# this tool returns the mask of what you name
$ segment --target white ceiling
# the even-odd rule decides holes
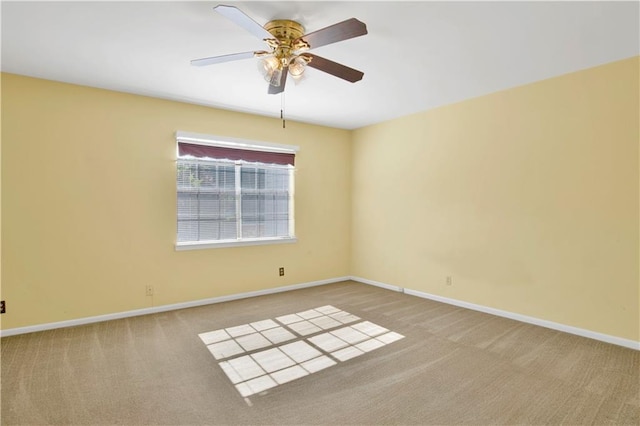
[[[271,19],[294,19],[310,32],[352,17],[367,23],[368,35],[311,50],[319,55],[365,72],[363,80],[353,84],[310,68],[300,83],[287,82],[285,101],[287,119],[341,128],[352,129],[639,54],[639,2],[623,2],[297,2],[222,2],[238,7],[262,25]],[[199,68],[190,66],[190,59],[264,49],[266,44],[211,9],[219,2],[2,2],[2,71],[6,72],[276,117],[280,116],[281,96],[267,94],[267,85],[257,70],[256,58]]]

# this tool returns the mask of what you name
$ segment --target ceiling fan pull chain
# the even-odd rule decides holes
[[[285,95],[283,91],[281,94],[281,116],[283,127],[283,129],[286,128],[285,111]]]

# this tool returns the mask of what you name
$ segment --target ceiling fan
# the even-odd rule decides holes
[[[302,76],[307,66],[314,68],[353,83],[362,79],[365,73],[310,53],[308,50],[367,34],[366,24],[354,18],[349,19],[313,32],[305,34],[303,25],[291,20],[273,20],[262,26],[236,7],[224,5],[217,5],[214,10],[267,43],[269,50],[251,51],[192,60],[190,65],[199,66],[205,66],[220,63],[257,57],[262,59],[260,63],[261,71],[269,83],[268,94],[277,94],[284,91],[288,73],[294,78]]]

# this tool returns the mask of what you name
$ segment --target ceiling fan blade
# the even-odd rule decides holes
[[[274,36],[270,33],[259,24],[239,9],[233,6],[223,5],[219,5],[213,8],[214,10],[252,34],[261,39],[270,39]]]
[[[335,24],[313,32],[302,36],[298,40],[304,40],[309,44],[311,49],[348,39],[368,34],[366,24],[354,18],[352,18],[336,24]]]
[[[362,72],[316,55],[306,53],[303,55],[311,59],[306,66],[314,68],[350,82],[355,83],[363,78],[364,73]]]
[[[231,54],[191,60],[191,65],[196,66],[205,66],[220,63],[228,62],[232,61],[245,59],[252,58],[261,52],[252,52],[246,52]]]
[[[280,80],[280,84],[279,86],[275,86],[271,84],[269,86],[268,90],[268,94],[278,94],[284,91],[285,89],[286,82],[288,71],[288,67],[287,67],[282,70],[282,72]]]

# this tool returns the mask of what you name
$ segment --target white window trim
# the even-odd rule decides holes
[[[220,147],[226,147],[236,149],[241,149],[257,151],[281,153],[289,153],[294,154],[299,151],[299,146],[293,145],[278,144],[259,141],[244,140],[230,137],[222,137],[182,131],[176,131],[176,160],[178,156],[178,142],[189,142],[200,145],[204,145]]]
[[[279,144],[247,140],[181,131],[176,131],[176,163],[178,160],[178,143],[183,142],[220,147],[226,147],[236,149],[242,149],[267,152],[288,153],[294,154],[299,151],[299,147],[294,145]],[[256,239],[251,238],[228,240],[211,240],[187,242],[175,242],[175,250],[179,251],[246,246],[291,243],[297,243],[297,238],[295,235],[295,230],[294,203],[290,203],[289,223],[290,233],[293,236],[287,237],[260,238]],[[290,188],[291,200],[295,198],[293,178],[290,181]]]
[[[235,240],[202,241],[194,242],[182,242],[176,243],[175,248],[176,251],[181,251],[216,248],[224,248],[244,246],[266,245],[277,244],[294,243],[298,242],[297,237],[280,237],[276,238],[247,239]]]

